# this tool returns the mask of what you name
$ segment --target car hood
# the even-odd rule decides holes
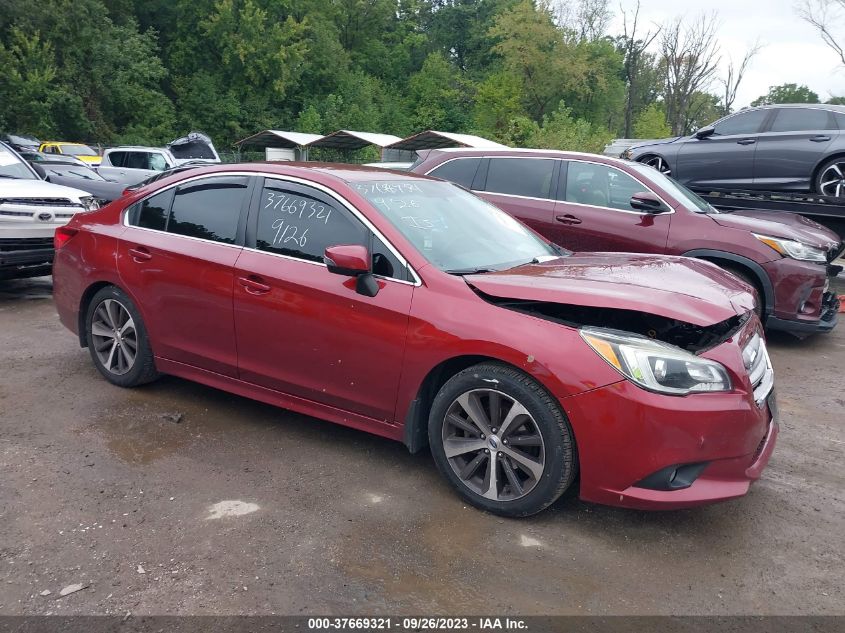
[[[710,263],[690,258],[622,253],[577,253],[570,256],[541,263],[521,266],[501,272],[467,275],[465,281],[481,293],[495,297],[602,308],[631,310],[658,315],[701,326],[710,326],[753,309],[754,299],[746,284]]]
[[[71,199],[76,202],[81,197],[88,197],[88,193],[79,189],[33,179],[11,179],[1,178],[0,183],[0,199],[7,198],[53,198],[58,197]]]
[[[166,148],[168,149],[176,160],[177,164],[188,161],[197,161],[220,162],[220,159],[209,136],[201,132],[191,132],[187,135],[174,140],[167,144]]]
[[[631,145],[631,149],[634,150],[645,147],[656,145],[661,145],[673,143],[681,139],[687,137],[679,136],[661,139],[658,139],[645,141],[632,146]]]
[[[827,250],[840,242],[837,234],[807,217],[796,214],[770,211],[735,211],[709,215],[715,222],[722,226],[748,230],[758,234],[798,241],[819,248]]]

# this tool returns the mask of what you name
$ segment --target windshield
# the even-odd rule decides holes
[[[657,185],[665,190],[683,205],[688,210],[698,213],[719,213],[716,209],[701,197],[683,185],[672,179],[651,166],[633,162],[630,166],[642,175],[648,178]]]
[[[67,155],[82,156],[98,156],[97,152],[91,148],[85,145],[62,145],[61,148],[62,153]]]
[[[450,183],[424,180],[354,182],[353,187],[362,195],[404,235],[432,264],[444,271],[457,274],[506,269],[536,260],[550,259],[562,255],[560,251],[543,241],[524,226],[506,213],[466,191]]]
[[[29,166],[6,148],[0,145],[0,178],[38,179]]]

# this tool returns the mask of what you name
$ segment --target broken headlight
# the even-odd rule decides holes
[[[93,211],[99,209],[101,205],[98,199],[92,196],[86,196],[78,198],[80,201],[85,211]]]
[[[581,336],[600,356],[625,377],[644,389],[671,395],[684,395],[703,392],[726,391],[731,389],[730,379],[724,367],[717,362],[701,358],[673,345],[628,332],[596,327],[585,327],[580,330]]]

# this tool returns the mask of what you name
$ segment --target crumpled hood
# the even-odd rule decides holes
[[[87,192],[74,188],[34,179],[13,179],[1,178],[0,183],[0,200],[7,198],[68,198],[76,202],[81,197],[90,196]]]
[[[538,264],[530,264],[499,272],[465,276],[465,281],[480,292],[494,297],[594,307],[631,310],[658,315],[702,326],[709,326],[753,309],[754,299],[745,283],[710,263],[690,258],[622,253],[577,253],[570,256]]]
[[[768,211],[754,211],[748,210],[714,214],[709,215],[713,220],[722,226],[748,230],[759,234],[799,241],[826,250],[839,243],[839,238],[833,231],[804,216],[793,213],[788,213]]]

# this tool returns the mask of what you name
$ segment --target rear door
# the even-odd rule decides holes
[[[630,199],[636,193],[651,191],[649,187],[622,170],[605,164],[585,161],[569,160],[564,162],[557,202],[554,212],[556,220],[552,233],[546,236],[554,242],[575,251],[603,251],[657,253],[665,253],[672,213],[650,214],[635,210],[630,205]]]
[[[264,181],[252,207],[246,247],[238,260],[235,273],[234,305],[240,379],[293,396],[382,421],[393,421],[396,398],[414,285],[407,268],[390,248],[340,201],[317,188],[268,177]],[[330,273],[323,262],[323,252],[328,245],[365,244],[373,255],[379,290],[374,298],[356,293],[354,278]]]
[[[759,135],[755,157],[754,176],[754,188],[765,190],[781,190],[785,189],[810,190],[814,167],[822,160],[838,129],[833,115],[830,111],[819,108],[803,107],[777,108],[767,131]]]
[[[554,213],[555,203],[553,193],[556,190],[560,161],[552,158],[536,158],[535,157],[490,157],[485,175],[476,178],[479,195],[504,210],[541,234],[547,233],[554,222]]]
[[[771,112],[768,108],[745,112],[741,112],[721,120],[716,124],[712,135],[699,139],[690,139],[683,142],[679,150],[676,169],[672,176],[681,182],[693,188],[742,189],[752,188],[754,180],[754,159],[760,133]]]
[[[253,177],[241,175],[228,175],[193,179],[179,186],[154,195],[130,207],[126,220],[128,227],[121,237],[118,255],[118,269],[120,276],[139,304],[153,343],[153,351],[156,356],[232,377],[238,375],[233,308],[234,265],[242,249],[246,214]]]

